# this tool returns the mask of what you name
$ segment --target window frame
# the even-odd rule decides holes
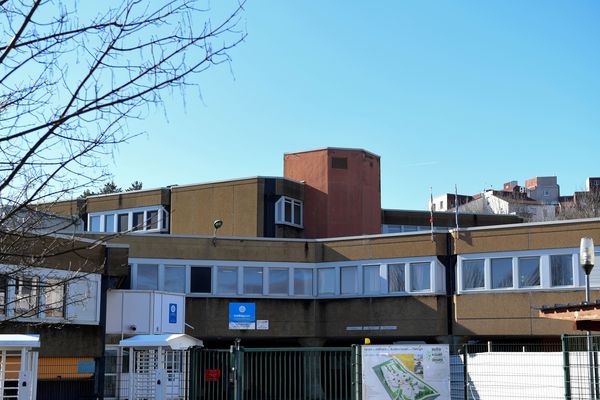
[[[155,233],[168,232],[169,226],[169,213],[164,206],[160,205],[151,206],[111,210],[88,213],[87,218],[86,232],[118,233],[122,232]],[[143,224],[138,230],[133,226],[134,214],[143,213],[142,218]],[[119,215],[127,215],[127,228],[123,230],[119,230]],[[90,231],[93,218],[99,218],[100,224],[100,231]],[[156,228],[152,228],[150,223],[151,213],[156,213]],[[111,216],[113,220],[113,229],[107,228],[107,222]]]
[[[285,196],[281,196],[275,203],[275,224],[283,225],[287,225],[300,228],[303,228],[303,202],[300,200]],[[290,221],[286,220],[285,209],[286,204],[290,204]],[[296,207],[299,207],[300,212],[299,221],[296,221]]]

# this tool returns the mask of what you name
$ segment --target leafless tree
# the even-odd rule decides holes
[[[592,188],[588,191],[579,191],[575,193],[570,201],[562,201],[557,214],[557,218],[562,220],[586,218],[596,218],[600,217],[600,189],[596,188]]]
[[[197,75],[216,65],[230,62],[229,51],[245,39],[245,31],[238,29],[245,2],[234,2],[223,17],[217,18],[214,11],[193,0],[108,0],[84,7],[77,0],[0,0],[0,267],[10,265],[8,279],[0,278],[0,296],[6,297],[6,287],[27,281],[27,291],[33,300],[42,292],[65,286],[65,281],[81,275],[77,270],[68,278],[46,276],[34,279],[28,271],[44,265],[45,261],[66,251],[83,251],[88,243],[74,240],[72,245],[65,244],[65,238],[56,234],[77,231],[77,220],[52,215],[54,202],[75,197],[77,193],[107,177],[104,161],[114,147],[137,134],[128,130],[127,120],[144,118],[153,107],[161,104],[164,93],[198,84]],[[20,306],[24,310],[18,317],[26,317],[41,311]],[[40,238],[46,238],[40,248]]]

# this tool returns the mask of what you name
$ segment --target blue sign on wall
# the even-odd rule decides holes
[[[168,318],[169,323],[173,323],[171,324],[177,323],[177,304],[173,303],[170,303],[169,306],[169,320]]]
[[[256,329],[255,303],[229,303],[229,330],[252,330]]]

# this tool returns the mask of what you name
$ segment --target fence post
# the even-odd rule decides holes
[[[468,346],[467,344],[463,344],[463,352],[464,356],[463,363],[463,370],[464,392],[464,400],[468,400],[468,391],[469,387],[468,380],[468,369],[467,365],[468,355]]]
[[[351,398],[353,400],[362,400],[362,379],[361,362],[361,358],[360,345],[352,344],[351,363],[351,387],[352,391]]]
[[[561,337],[563,356],[564,383],[565,391],[565,399],[570,400],[571,398],[570,370],[570,363],[568,342],[568,338],[564,333]]]

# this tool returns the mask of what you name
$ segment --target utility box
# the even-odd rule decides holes
[[[185,333],[185,294],[159,291],[135,290],[109,290],[107,294],[107,315],[106,328],[107,334],[133,334],[137,335],[144,334],[172,334]]]

